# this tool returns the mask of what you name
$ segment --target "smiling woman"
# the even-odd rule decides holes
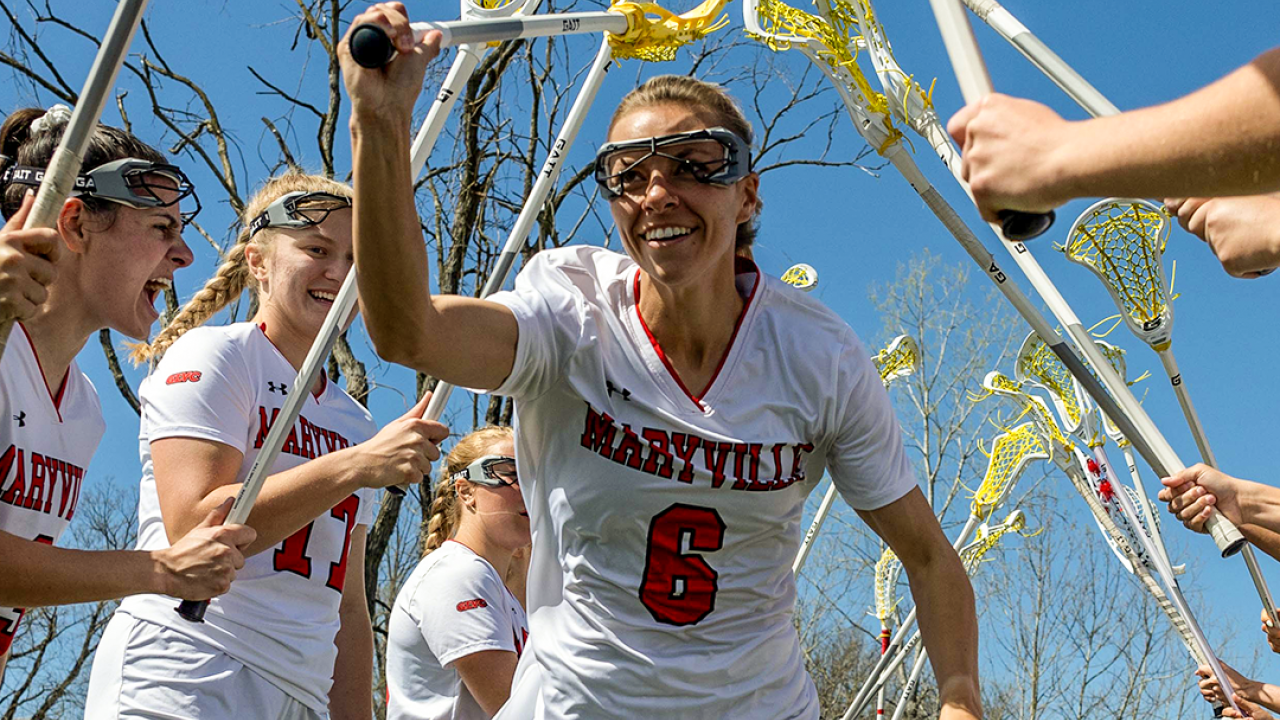
[[[435,444],[448,433],[444,426],[420,420],[425,402],[378,433],[368,411],[322,375],[313,388],[291,386],[352,264],[350,189],[324,177],[290,174],[269,181],[247,206],[242,230],[225,263],[141,356],[157,362],[138,392],[142,408],[139,548],[165,548],[211,508],[237,494],[289,394],[305,393],[307,400],[258,497],[248,521],[258,538],[245,548],[246,566],[230,592],[209,605],[205,623],[189,622],[175,612],[176,600],[159,595],[140,596],[119,607],[99,646],[90,683],[87,719],[192,707],[202,717],[217,717],[214,708],[251,708],[258,717],[370,717],[372,637],[364,591],[364,537],[373,516],[377,487],[419,481],[439,454]],[[258,289],[260,304],[252,321],[220,327],[198,327],[250,286]]]
[[[835,313],[801,292],[761,273],[749,258],[753,219],[759,207],[759,176],[751,169],[749,126],[733,99],[717,86],[684,76],[653,77],[622,100],[594,167],[627,254],[581,245],[542,251],[527,262],[511,291],[481,299],[429,294],[428,267],[408,176],[409,121],[426,63],[437,51],[437,34],[414,43],[400,4],[383,2],[354,21],[378,23],[402,51],[386,68],[370,71],[343,57],[344,80],[351,98],[355,197],[354,240],[367,327],[380,355],[448,381],[516,398],[516,451],[533,540],[528,588],[529,641],[517,665],[509,700],[495,717],[512,720],[570,717],[723,717],[818,718],[819,704],[793,622],[796,592],[791,563],[798,550],[803,502],[826,470],[846,500],[901,558],[919,605],[923,634],[936,671],[944,719],[979,716],[976,617],[967,576],[914,479],[887,395],[859,338]]]

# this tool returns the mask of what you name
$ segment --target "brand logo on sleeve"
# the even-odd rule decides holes
[[[463,612],[474,609],[488,607],[487,602],[481,598],[475,598],[477,599],[468,600],[459,602],[456,606],[457,612]]]
[[[268,385],[269,392],[274,393],[279,392],[281,395],[288,396],[287,386],[288,387],[286,383],[276,383],[269,380]]]
[[[184,371],[170,375],[166,380],[166,385],[170,385],[189,382],[194,383],[200,381],[202,376],[201,371]]]

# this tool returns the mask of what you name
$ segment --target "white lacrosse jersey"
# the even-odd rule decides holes
[[[73,360],[60,387],[52,390],[46,383],[39,360],[23,325],[16,324],[0,364],[0,402],[4,403],[0,423],[0,530],[34,542],[53,544],[68,526],[76,510],[86,469],[106,429],[96,389]],[[0,657],[9,651],[23,614],[23,609],[0,607]]]
[[[355,526],[372,522],[376,495],[372,489],[362,489],[274,547],[247,558],[229,592],[211,601],[203,624],[187,622],[174,611],[178,601],[158,594],[128,597],[117,610],[184,634],[225,652],[322,716],[326,714],[337,649],[333,641],[340,625],[339,607],[345,582],[363,582],[363,577],[346,577],[348,546]],[[158,499],[150,451],[152,441],[174,437],[199,438],[230,446],[245,454],[236,482],[245,480],[288,393],[308,391],[294,386],[296,371],[256,324],[240,323],[228,326],[195,328],[176,341],[139,389],[141,405],[140,453],[143,470],[139,503],[139,549],[151,550],[169,547]],[[272,475],[371,438],[377,429],[369,412],[339,388],[326,381],[318,397],[310,394],[271,471]]]
[[[496,392],[516,398],[517,460],[534,542],[527,591],[531,636],[519,663],[511,699],[498,718],[817,718],[819,703],[792,622],[796,591],[791,565],[800,545],[803,502],[827,470],[848,503],[859,509],[876,509],[903,497],[916,485],[887,394],[864,347],[847,324],[825,306],[742,261],[736,285],[746,304],[716,376],[698,397],[677,378],[638,312],[639,269],[628,257],[592,247],[566,247],[538,253],[518,276],[515,291],[492,296],[515,312],[520,335],[512,373]]]
[[[490,716],[478,704],[455,669],[449,666],[456,660],[481,651],[498,650],[521,654],[528,637],[528,625],[524,608],[505,586],[502,578],[487,561],[462,544],[451,539],[423,558],[398,594],[389,621],[386,658],[387,700],[386,720],[489,720]]]

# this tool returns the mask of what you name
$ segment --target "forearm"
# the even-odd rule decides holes
[[[1241,517],[1240,530],[1249,541],[1261,550],[1274,558],[1280,560],[1280,488],[1274,487],[1251,481],[1241,480],[1237,495]]]
[[[366,473],[378,471],[358,457],[354,447],[325,455],[288,470],[271,475],[264,482],[246,523],[257,532],[257,539],[244,550],[245,558],[273,547],[305,526],[364,486],[360,478]],[[165,520],[171,544],[188,532],[203,518],[227,498],[236,496],[242,488],[241,482],[216,487],[207,493],[194,507],[187,509],[176,524]]]
[[[333,720],[366,719],[372,717],[373,647],[373,638],[367,611],[362,622],[345,618],[335,640],[338,650],[335,666],[334,680],[330,693],[329,709]],[[364,578],[349,578],[353,582],[362,582]]]
[[[920,630],[937,680],[943,718],[981,717],[982,712],[978,676],[978,631],[974,598],[970,582],[958,557],[953,553],[939,553],[926,564],[908,570],[911,592],[917,603]]]
[[[1058,158],[1063,171],[1059,178],[1075,196],[1174,197],[1246,195],[1280,188],[1280,49],[1275,49],[1199,91],[1163,105],[1072,124]]]
[[[410,158],[410,136],[409,117],[358,116],[352,115],[351,123],[354,199],[354,253],[365,324],[379,354],[388,360],[426,371],[420,364],[418,343],[428,337],[428,313],[432,312],[430,300],[430,268],[414,202]]]
[[[112,551],[90,551],[61,548],[26,540],[0,531],[0,576],[5,579],[0,585],[0,605],[11,607],[35,607],[117,599],[132,594],[163,591],[163,573],[159,564],[150,553],[130,550]]]

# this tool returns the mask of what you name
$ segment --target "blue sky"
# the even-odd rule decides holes
[[[1277,12],[1273,3],[1257,0],[1217,3],[1081,0],[1067,3],[1009,0],[1006,7],[1123,110],[1159,103],[1208,84],[1276,43]],[[822,273],[818,296],[873,343],[881,323],[867,300],[868,286],[892,280],[898,264],[927,247],[950,263],[970,262],[901,178],[887,167],[876,177],[853,168],[834,171],[797,168],[769,173],[760,189],[767,203],[756,258],[766,272],[777,274],[794,262],[806,261]],[[1280,396],[1272,371],[1280,344],[1280,275],[1252,282],[1229,278],[1200,241],[1175,228],[1167,256],[1178,264],[1174,350],[1219,460],[1227,472],[1267,482],[1280,482],[1270,448],[1280,427],[1276,411]],[[245,89],[255,87],[248,64],[291,87],[305,62],[316,76],[321,58],[285,50],[297,25],[287,21],[293,4],[158,0],[148,11],[153,37],[171,64],[206,87],[238,141],[243,175],[252,185],[266,174],[260,156],[274,156],[274,142],[263,133],[259,116],[280,117],[283,104]],[[924,85],[936,76],[935,105],[946,118],[962,103],[926,1],[881,1],[878,8],[901,64]],[[1195,573],[1184,580],[1211,600],[1204,610],[1254,632],[1257,600],[1240,561],[1218,559],[1211,542],[1177,529],[1169,530],[1191,560]],[[139,473],[135,415],[117,395],[94,337],[80,359],[100,391],[110,427],[91,469],[92,482],[135,483]],[[1050,248],[1089,201],[1079,201],[1059,210],[1059,224],[1031,248],[1087,325],[1115,312],[1092,275],[1068,263]],[[973,19],[997,90],[1045,101],[1071,119],[1085,115],[1017,53]],[[1195,461],[1195,448],[1171,392],[1162,380],[1145,382],[1145,405],[1187,464]],[[614,100],[632,86],[638,71],[631,65],[611,75],[568,161],[579,167],[599,142]],[[48,52],[78,88],[92,58],[85,42],[47,28]],[[410,373],[386,370],[372,400],[380,423],[394,418],[413,388]],[[976,228],[977,215],[934,158],[920,154],[919,164]],[[1121,329],[1108,338],[1129,350],[1130,378],[1147,369],[1162,376],[1157,357]],[[146,124],[141,88],[132,77],[121,76],[138,134],[155,142],[161,131]],[[54,3],[65,11],[73,5],[85,28],[102,33],[114,2]],[[199,269],[178,280],[188,296],[214,258],[203,240],[189,233]],[[0,89],[0,108],[49,103],[7,82]],[[409,7],[418,19],[453,19],[457,12],[450,3],[411,2]],[[206,201],[202,221],[211,229],[227,228],[233,219],[227,207]],[[348,168],[345,115],[338,132],[339,173]],[[573,62],[585,66],[591,60],[593,42],[573,46]],[[847,122],[839,124],[846,150],[861,146]],[[1271,585],[1280,593],[1280,576],[1273,561],[1263,558]],[[741,32],[740,3],[728,6],[734,23],[723,32]],[[1003,264],[1012,266],[991,235],[979,233]],[[681,60],[646,72],[685,72]],[[297,133],[304,141],[313,128],[299,116]],[[195,172],[196,182],[212,189],[210,176]],[[117,124],[119,115],[110,107],[104,119]],[[318,157],[303,157],[304,164],[318,168]]]

